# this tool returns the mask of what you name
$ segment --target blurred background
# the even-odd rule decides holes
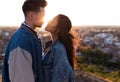
[[[81,71],[75,71],[76,77],[76,82],[120,82],[120,8],[120,0],[47,0],[48,4],[46,8],[46,13],[44,21],[44,23],[41,29],[35,29],[38,33],[39,38],[43,39],[42,40],[43,52],[49,48],[50,41],[52,40],[51,34],[45,31],[44,29],[48,21],[52,19],[55,16],[59,14],[64,14],[68,16],[72,21],[73,27],[71,31],[74,33],[75,37],[77,37],[79,44],[77,45],[76,54],[76,58],[79,68],[80,66]],[[2,64],[4,57],[5,49],[10,38],[14,32],[18,29],[22,22],[24,22],[24,16],[22,12],[22,4],[23,4],[25,0],[2,0],[0,3],[0,54],[0,73],[2,68]]]

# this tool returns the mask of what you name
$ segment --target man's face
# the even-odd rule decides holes
[[[35,28],[36,27],[41,27],[43,23],[44,19],[45,11],[45,9],[41,7],[40,8],[39,12],[33,12],[32,22]]]

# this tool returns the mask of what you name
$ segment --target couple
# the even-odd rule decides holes
[[[44,59],[42,61],[42,52],[41,41],[38,37],[35,31],[33,30],[37,27],[41,27],[43,23],[43,19],[45,14],[45,10],[44,9],[46,5],[47,2],[43,0],[26,0],[23,5],[22,7],[24,15],[25,15],[25,21],[21,26],[12,36],[7,46],[4,60],[2,74],[2,82],[74,82],[74,72],[75,60],[75,56],[74,41],[73,43],[74,38],[70,32],[72,25],[70,20],[67,16],[60,14],[53,18],[54,19],[50,21],[45,29],[51,33],[53,38],[53,42],[51,47],[50,49],[45,55]]]

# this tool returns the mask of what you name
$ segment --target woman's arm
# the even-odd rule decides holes
[[[56,48],[53,55],[54,55],[54,59],[52,69],[51,77],[51,81],[49,82],[74,82],[74,79],[70,76],[74,76],[74,75],[70,67],[70,64],[68,63],[67,54],[65,49],[61,47],[57,48]]]

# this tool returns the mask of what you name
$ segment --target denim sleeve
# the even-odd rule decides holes
[[[34,76],[32,68],[32,58],[30,53],[23,49],[19,47],[17,48],[12,51],[11,50],[10,56],[8,61],[9,67],[9,73],[10,81],[13,82],[34,82]]]

